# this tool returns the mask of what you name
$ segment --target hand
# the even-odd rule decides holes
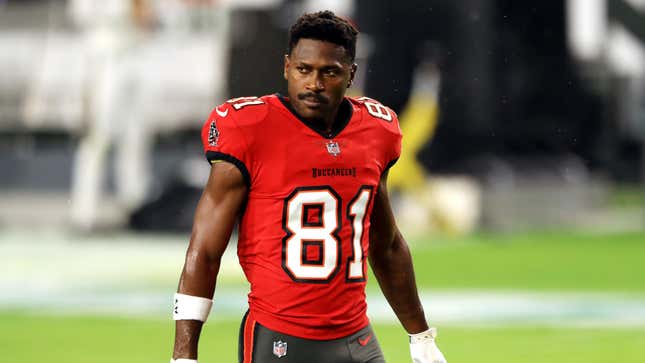
[[[410,334],[410,350],[413,363],[447,363],[447,361],[435,343],[435,339],[437,335],[437,331],[436,328],[431,328],[426,331],[416,334]]]

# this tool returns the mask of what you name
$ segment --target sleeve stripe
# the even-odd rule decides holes
[[[243,162],[232,155],[214,151],[206,151],[206,158],[210,164],[220,161],[224,161],[229,162],[235,165],[241,172],[247,186],[250,188],[251,184],[251,179],[250,174],[246,166]]]

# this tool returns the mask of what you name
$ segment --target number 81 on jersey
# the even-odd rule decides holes
[[[340,269],[342,261],[340,231],[342,227],[342,201],[338,194],[329,186],[303,187],[295,189],[291,195],[285,199],[283,213],[283,228],[286,233],[282,245],[282,267],[295,282],[325,283],[333,279]],[[373,193],[373,186],[362,186],[348,205],[346,213],[351,225],[351,245],[352,255],[345,260],[346,266],[346,282],[352,282],[365,281],[365,273],[363,251],[361,243],[366,223],[366,215]],[[309,255],[309,251],[318,251],[312,259]]]

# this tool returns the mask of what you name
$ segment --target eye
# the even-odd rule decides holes
[[[304,74],[308,73],[308,69],[303,66],[296,66],[296,70],[300,73]]]
[[[330,77],[334,77],[338,74],[338,70],[336,69],[327,69],[324,73],[326,76]]]

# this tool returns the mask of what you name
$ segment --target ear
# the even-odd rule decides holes
[[[351,66],[350,71],[350,77],[347,86],[348,88],[351,87],[352,83],[353,83],[354,79],[357,69],[358,66],[357,63],[353,63]]]
[[[283,76],[286,81],[288,78],[288,69],[290,65],[290,59],[288,54],[285,54],[284,57],[284,65]]]

